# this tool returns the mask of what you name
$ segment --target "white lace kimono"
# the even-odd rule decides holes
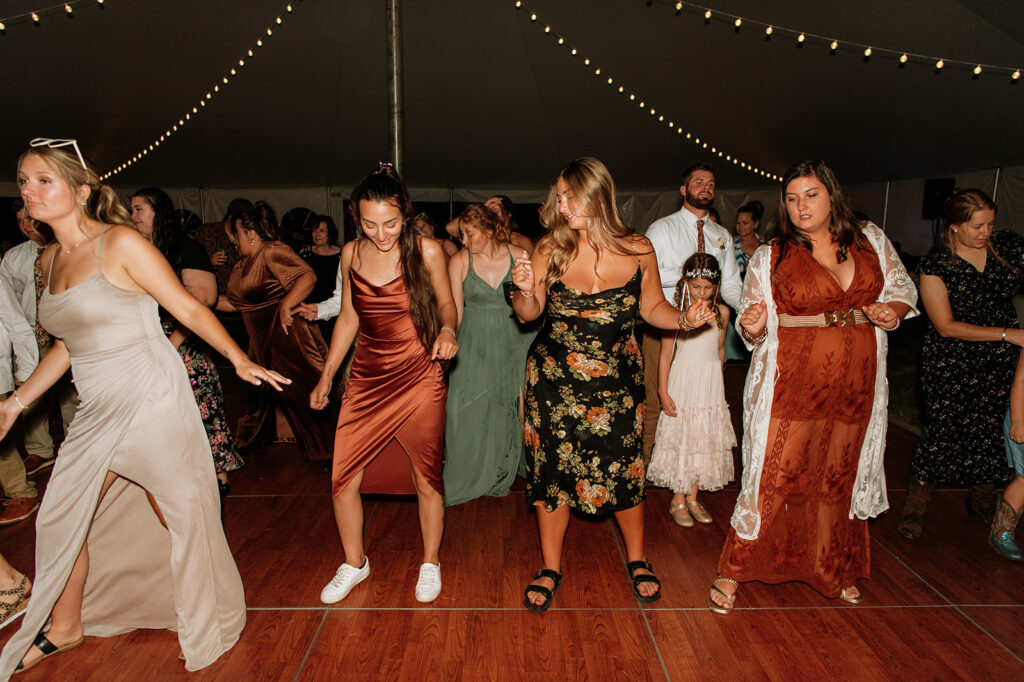
[[[753,540],[758,537],[761,521],[758,505],[760,481],[764,461],[777,372],[778,330],[777,310],[771,287],[771,246],[767,244],[758,248],[748,264],[740,310],[763,300],[767,308],[767,340],[758,346],[746,345],[754,351],[744,389],[743,412],[744,436],[742,446],[743,470],[740,493],[730,522],[740,539]],[[875,394],[870,418],[860,453],[849,513],[850,518],[868,519],[888,509],[883,466],[883,456],[887,426],[888,384],[886,374],[887,339],[884,330],[875,327],[876,363]],[[889,241],[877,225],[866,223],[864,233],[878,256],[884,283],[878,301],[905,303],[911,307],[905,318],[916,316],[917,290]],[[740,331],[739,313],[735,327]]]

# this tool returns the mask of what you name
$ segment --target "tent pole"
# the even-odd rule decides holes
[[[998,191],[998,186],[1000,178],[1001,172],[1001,167],[997,165],[996,169],[992,193],[992,201],[995,202]]]
[[[400,176],[404,178],[404,115],[402,85],[403,75],[401,46],[402,42],[400,0],[386,0],[387,69],[389,127],[389,140],[391,160]]]
[[[886,230],[886,226],[890,191],[890,181],[886,181],[885,190],[884,206],[883,208],[882,225],[881,225],[883,232]]]
[[[449,195],[448,199],[449,209],[449,222],[454,218],[453,211],[454,193],[455,185],[449,182],[448,187],[448,191]]]
[[[199,192],[200,219],[202,223],[206,224],[204,193],[202,184],[201,183],[198,188]]]

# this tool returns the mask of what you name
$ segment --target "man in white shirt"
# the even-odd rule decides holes
[[[38,348],[33,330],[21,315],[19,303],[6,283],[0,280],[0,399],[5,399],[21,383],[25,381],[38,363]],[[0,525],[6,525],[25,519],[39,507],[38,494],[35,484],[27,480],[25,468],[13,438],[9,436],[0,441],[0,487],[7,498],[0,507]]]
[[[34,330],[37,319],[34,268],[40,250],[51,240],[29,215],[21,199],[16,199],[13,207],[15,211],[19,228],[28,240],[11,248],[0,262],[0,279],[13,296],[18,305],[15,311],[20,314],[30,330]],[[28,455],[25,465],[30,476],[53,465],[54,445],[49,430],[49,420],[53,397],[47,395],[32,404],[24,417],[24,445]],[[73,414],[75,401],[66,409],[61,409],[66,419]],[[34,366],[27,368],[30,373]]]
[[[652,223],[645,234],[655,249],[664,295],[670,303],[674,303],[675,290],[682,273],[682,265],[690,256],[699,251],[714,255],[722,269],[721,296],[725,303],[735,310],[739,306],[742,288],[738,265],[734,256],[732,236],[727,230],[711,220],[708,213],[715,196],[715,179],[713,166],[707,163],[698,163],[685,170],[680,192],[683,197],[683,205],[681,209]],[[658,371],[661,334],[647,326],[643,344],[646,390],[644,444],[645,458],[650,457],[661,407],[658,391]]]

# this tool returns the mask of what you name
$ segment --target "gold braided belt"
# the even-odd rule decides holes
[[[782,313],[778,314],[779,327],[823,327],[852,326],[871,322],[861,310],[849,309],[839,309],[824,312],[817,315],[799,316]]]

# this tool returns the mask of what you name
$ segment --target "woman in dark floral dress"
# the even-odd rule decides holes
[[[1017,315],[1012,300],[1024,281],[1024,237],[1008,230],[993,233],[996,206],[982,190],[964,188],[947,199],[944,207],[946,224],[936,247],[919,263],[921,297],[931,321],[925,336],[921,366],[921,383],[924,407],[923,432],[910,466],[907,497],[898,531],[910,540],[920,536],[926,507],[937,482],[968,485],[967,511],[991,523],[995,505],[994,488],[1006,481],[1010,473],[1004,448],[1003,423],[1020,346],[1024,346],[1024,330],[1018,329]]]
[[[218,372],[205,342],[192,336],[191,332],[161,309],[161,321],[164,332],[178,351],[184,362],[209,441],[222,499],[229,491],[228,472],[240,469],[244,464],[235,446],[225,415],[223,393]],[[145,188],[135,193],[131,200],[131,216],[136,229],[152,241],[170,263],[188,291],[199,300],[209,305],[217,300],[217,284],[211,263],[202,245],[184,234],[176,220],[172,201],[164,191],[158,188]]]
[[[562,547],[572,508],[587,515],[614,514],[623,534],[633,590],[639,600],[649,602],[660,598],[661,587],[644,555],[643,511],[645,469],[642,448],[644,391],[642,354],[633,334],[638,315],[653,326],[666,329],[695,328],[712,318],[705,302],[694,304],[684,317],[664,299],[654,252],[648,240],[633,233],[623,224],[616,207],[614,183],[606,167],[595,158],[581,158],[560,170],[542,211],[542,222],[549,231],[530,257],[517,258],[512,276],[517,289],[512,305],[520,321],[529,322],[544,314],[544,323],[528,355],[524,433],[527,444],[527,500],[536,507],[544,566],[525,590],[524,605],[535,612],[547,610],[559,585]]]

